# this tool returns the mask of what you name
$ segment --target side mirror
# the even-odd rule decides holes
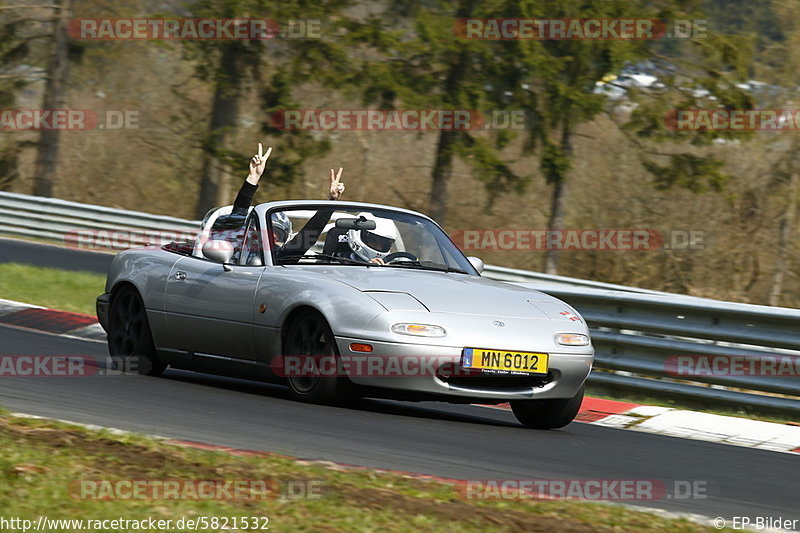
[[[467,259],[471,264],[478,272],[480,274],[483,272],[484,268],[484,263],[479,257],[473,256],[469,256]]]
[[[225,264],[229,264],[234,252],[234,247],[228,240],[215,239],[213,240],[209,240],[203,245],[202,252],[205,257],[213,261]]]

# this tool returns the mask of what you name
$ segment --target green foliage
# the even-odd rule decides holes
[[[367,48],[361,61],[358,85],[364,103],[386,109],[396,108],[401,105],[410,108],[475,110],[486,115],[495,110],[517,110],[524,108],[508,88],[516,85],[520,75],[501,60],[495,42],[463,39],[454,33],[454,22],[460,18],[490,16],[493,2],[453,1],[444,0],[424,4],[391,2],[383,16],[373,16],[349,26],[348,40],[355,46]],[[509,132],[488,132],[460,131],[450,133],[456,140],[455,145],[440,154],[436,162],[448,169],[452,156],[459,157],[476,169],[479,179],[486,185],[490,203],[501,193],[522,188],[530,177],[516,175],[499,154],[514,135]]]
[[[695,193],[704,193],[709,191],[722,192],[730,176],[722,172],[723,162],[713,158],[701,157],[685,153],[668,155],[669,163],[662,167],[651,161],[643,161],[643,165],[654,177],[654,184],[657,189],[664,190],[676,186],[687,189]]]
[[[440,0],[423,4],[390,3],[387,13],[403,13],[401,19],[375,16],[350,26],[349,39],[356,45],[367,45],[378,54],[363,59],[359,82],[365,102],[386,108],[398,105],[478,109],[525,109],[529,119],[524,151],[538,153],[540,168],[548,183],[564,182],[571,168],[571,138],[577,126],[606,111],[606,96],[593,93],[597,83],[626,65],[666,53],[680,66],[674,74],[663,74],[667,87],[661,93],[629,91],[637,107],[624,129],[641,143],[677,142],[705,146],[718,137],[746,139],[749,135],[735,132],[675,132],[664,122],[669,110],[698,107],[702,103],[729,109],[751,109],[755,104],[752,95],[736,87],[735,82],[747,78],[755,41],[753,35],[733,36],[711,30],[706,38],[687,40],[470,40],[458,38],[451,29],[455,18],[599,18],[681,20],[706,20],[700,0],[673,0],[652,3],[646,0],[606,0],[588,3],[581,0],[493,0],[482,2]],[[497,194],[522,187],[530,177],[515,175],[501,160],[501,151],[513,136],[507,133],[493,133],[494,141],[476,140],[474,135],[465,131],[454,154],[473,165],[493,198]],[[657,187],[680,186],[694,191],[719,190],[726,182],[718,161],[698,160],[687,154],[674,155],[666,168],[646,159],[654,148],[643,144],[640,151],[646,169],[653,173]],[[700,103],[694,93],[704,88],[710,96]],[[714,9],[724,9],[719,1]]]
[[[298,107],[292,98],[295,87],[305,83],[319,83],[336,88],[341,87],[346,78],[348,53],[334,34],[335,29],[331,23],[350,0],[295,1],[273,2],[265,0],[196,0],[189,6],[192,16],[214,18],[264,18],[272,20],[280,29],[285,30],[290,20],[325,20],[321,38],[224,41],[203,40],[183,41],[184,57],[195,65],[195,77],[209,81],[224,95],[226,91],[246,90],[253,84],[258,86],[264,113]],[[301,166],[308,157],[326,152],[331,147],[328,140],[316,140],[307,132],[285,131],[266,124],[261,128],[264,133],[277,139],[273,144],[281,157],[270,159],[270,181],[276,184],[290,182],[299,176],[302,171]],[[230,132],[228,128],[212,129],[204,144],[205,151],[226,164],[235,173],[246,173],[250,155],[229,149],[221,141]]]
[[[276,183],[288,183],[299,177],[302,170],[302,163],[309,157],[327,152],[330,148],[330,141],[326,138],[318,140],[308,133],[303,131],[281,130],[273,125],[271,120],[265,120],[262,130],[266,135],[279,137],[281,141],[281,157],[270,161],[269,165],[270,173],[270,181]],[[291,67],[278,68],[260,94],[261,105],[267,116],[289,109],[295,109],[299,107],[293,97],[294,77],[287,69]],[[246,164],[247,156],[238,160]]]
[[[46,67],[48,57],[43,48],[42,31],[50,27],[51,10],[35,11],[21,3],[15,3],[0,11],[0,109],[9,109],[17,106],[18,94],[35,81],[44,77],[42,67]],[[19,168],[20,156],[22,149],[36,144],[30,140],[23,140],[22,135],[4,133],[4,137],[0,143],[0,190],[7,190],[20,176]],[[42,18],[42,12],[47,14]]]
[[[570,155],[566,153],[562,146],[554,143],[546,142],[542,149],[542,154],[540,160],[540,168],[546,180],[549,184],[553,184],[561,182],[566,179],[567,174],[571,167],[571,159]]]
[[[511,170],[509,166],[499,155],[495,146],[491,145],[487,140],[468,135],[461,135],[454,148],[454,154],[458,156],[477,171],[477,178],[490,190],[489,201],[490,207],[499,194],[510,192],[521,192],[531,177],[527,176],[519,176]]]
[[[10,12],[0,18],[0,63],[4,74],[0,80],[0,104],[3,108],[13,106],[18,91],[31,81],[19,70],[30,54],[30,44],[25,34],[27,24],[25,19]]]
[[[723,34],[753,34],[757,39],[757,49],[762,50],[777,42],[781,42],[787,37],[778,3],[773,0],[748,0],[744,2],[737,0],[704,0],[702,6],[707,18],[712,21],[715,32]]]
[[[657,144],[668,142],[675,145],[706,146],[718,139],[744,141],[753,137],[753,133],[738,131],[677,131],[673,122],[676,110],[695,109],[723,109],[734,110],[753,109],[757,104],[752,94],[736,86],[736,82],[746,80],[752,64],[755,41],[752,35],[729,35],[710,29],[704,37],[673,41],[667,51],[675,72],[659,77],[665,87],[659,91],[641,91],[629,90],[637,107],[622,128],[637,140],[638,153],[645,169],[653,175],[655,187],[665,189],[675,186],[685,188],[694,192],[721,191],[730,177],[721,172],[723,162],[710,157],[700,158],[689,153],[677,153],[668,156],[669,163],[663,167],[652,160],[651,155],[664,156],[656,151]],[[708,15],[701,12],[697,2],[675,2],[661,13],[668,20],[708,20]],[[656,43],[652,46],[654,55],[664,50],[664,45]]]
[[[542,117],[542,131],[531,131],[533,135],[541,137],[556,134],[564,127],[571,129],[576,125],[591,119],[603,110],[605,96],[593,94],[595,83],[608,74],[616,72],[628,61],[647,56],[647,50],[642,41],[624,40],[514,40],[501,42],[497,45],[505,49],[504,59],[508,61],[507,70],[516,70],[525,75],[518,82],[533,87],[537,97],[532,108]],[[641,2],[626,0],[611,0],[589,3],[576,0],[547,0],[504,4],[495,16],[519,18],[645,18],[648,11]],[[520,86],[515,96],[527,102],[530,98]]]

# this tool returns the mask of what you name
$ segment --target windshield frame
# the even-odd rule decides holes
[[[262,204],[266,209],[260,210],[264,223],[263,228],[267,228],[266,234],[272,231],[272,224],[271,215],[275,212],[282,211],[288,213],[292,211],[312,211],[317,214],[320,210],[336,212],[338,211],[371,212],[377,216],[391,219],[400,222],[418,222],[423,226],[422,230],[431,235],[443,259],[456,263],[440,265],[454,269],[463,275],[480,277],[480,273],[475,268],[463,252],[443,229],[432,219],[416,212],[379,205],[354,202],[315,202],[292,204],[281,202],[274,204]],[[276,255],[280,250],[270,246],[269,258],[273,266],[313,266],[317,265],[354,267],[363,265],[349,265],[337,262],[299,263],[294,263],[283,260]],[[403,270],[422,270],[430,272],[435,270],[431,268],[414,268],[408,267]],[[369,265],[365,263],[363,267],[390,266],[392,265]],[[298,233],[304,228],[293,228],[294,233]],[[330,222],[331,218],[327,217],[326,224]],[[320,239],[318,235],[315,243]]]

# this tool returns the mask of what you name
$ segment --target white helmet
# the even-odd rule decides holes
[[[368,262],[375,258],[383,258],[388,255],[391,248],[398,236],[396,226],[391,220],[383,218],[376,218],[372,213],[366,212],[361,212],[358,216],[367,220],[375,221],[376,225],[375,229],[369,230],[361,230],[353,229],[348,231],[348,243],[355,254],[364,261]]]

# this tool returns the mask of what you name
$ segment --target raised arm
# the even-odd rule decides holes
[[[333,213],[335,209],[320,209],[311,217],[297,234],[278,251],[279,258],[288,256],[301,255],[305,254],[316,242]],[[337,173],[334,169],[330,169],[329,200],[338,200],[345,189],[345,185],[340,181],[344,169],[340,167]]]
[[[264,172],[267,161],[272,151],[272,147],[268,147],[267,152],[263,154],[263,147],[261,143],[258,143],[258,153],[254,155],[250,162],[249,169],[249,173],[238,193],[234,202],[234,211],[246,210],[250,207],[260,179]]]

